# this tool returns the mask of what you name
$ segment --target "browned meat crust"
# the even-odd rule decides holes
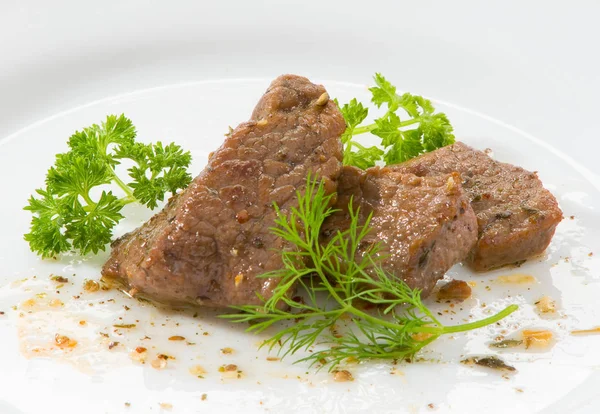
[[[523,168],[493,160],[485,153],[459,142],[392,167],[397,171],[426,176],[451,173],[455,171],[461,174],[463,187],[469,196],[478,221],[479,235],[477,243],[468,258],[467,263],[477,270],[486,270],[522,261],[532,256],[542,253],[548,246],[558,224],[564,218],[554,196],[544,188],[536,173],[525,170]]]
[[[346,229],[349,223],[348,205],[352,196],[355,209],[360,207],[361,222],[372,212],[371,230],[364,241],[359,254],[376,242],[382,242],[382,254],[387,256],[382,263],[383,269],[408,283],[408,287],[421,289],[423,297],[428,296],[438,280],[456,263],[464,259],[475,243],[477,235],[477,221],[468,199],[460,185],[459,174],[448,174],[429,177],[418,177],[412,174],[399,173],[389,168],[370,168],[366,172],[353,167],[344,167],[339,182],[337,207],[341,211],[328,218],[321,233],[326,241],[334,231]]]
[[[282,268],[281,255],[273,250],[286,247],[284,241],[274,236],[268,229],[273,226],[275,214],[272,204],[276,202],[284,211],[297,203],[295,190],[302,189],[309,171],[315,172],[325,180],[328,193],[334,192],[341,167],[341,143],[339,137],[345,128],[343,117],[322,86],[316,85],[299,76],[287,75],[275,79],[255,108],[250,121],[241,124],[229,134],[224,143],[210,158],[207,166],[185,191],[172,199],[164,209],[141,227],[114,242],[111,256],[102,271],[104,277],[122,282],[134,292],[161,302],[194,304],[215,307],[258,303],[257,293],[268,299],[278,280],[257,278],[258,274]]]

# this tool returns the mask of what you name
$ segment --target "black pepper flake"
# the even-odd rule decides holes
[[[295,303],[303,304],[305,303],[303,297],[299,296],[294,296],[292,299],[292,301],[297,302]]]
[[[264,247],[264,243],[262,239],[260,237],[256,237],[251,240],[251,244],[256,248],[260,248],[259,249]]]
[[[509,218],[512,216],[512,212],[510,211],[501,211],[503,212],[498,212],[495,216],[496,219],[502,219]]]
[[[109,351],[111,349],[112,349],[118,345],[119,345],[119,342],[117,341],[113,341],[108,344]]]
[[[4,315],[6,313],[4,311],[0,311],[0,315]]]
[[[326,238],[330,237],[333,232],[333,230],[331,229],[326,229],[322,231],[321,232],[321,236],[325,238]]]

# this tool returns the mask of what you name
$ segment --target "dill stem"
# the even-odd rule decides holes
[[[508,306],[503,310],[487,318],[477,321],[465,324],[453,326],[443,326],[443,334],[462,332],[471,330],[483,327],[499,321],[514,312],[518,309],[518,305],[514,304]]]
[[[329,282],[320,262],[315,256],[314,251],[311,249],[310,253],[317,273],[321,279],[324,285],[330,294],[342,308],[344,313],[349,313],[353,315],[376,324],[395,330],[400,330],[405,326],[387,321],[381,318],[378,318],[356,308],[341,298]],[[437,327],[421,327],[413,329],[416,332],[425,332],[440,335],[443,328]]]
[[[339,296],[337,292],[331,285],[323,268],[318,256],[318,252],[314,251],[311,244],[307,244],[310,246],[310,255],[315,265],[315,270],[321,280],[331,296],[336,300],[343,310],[343,313],[348,313],[378,325],[394,330],[400,330],[404,328],[404,325],[391,322],[381,318],[376,317],[358,309],[350,304]],[[454,326],[446,326],[442,325],[434,318],[433,320],[438,326],[423,326],[411,328],[414,333],[428,333],[434,336],[433,340],[441,335],[453,333],[463,332],[483,327],[496,322],[504,318],[514,312],[518,309],[518,305],[512,304],[501,311],[487,318],[473,322]],[[430,341],[426,343],[422,344],[419,349],[428,344]]]

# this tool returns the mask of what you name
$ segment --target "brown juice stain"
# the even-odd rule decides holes
[[[507,284],[523,284],[521,285],[533,284],[537,282],[537,279],[533,276],[528,274],[520,273],[513,273],[515,274],[505,275],[499,276],[496,280],[497,282]]]
[[[556,303],[551,297],[547,296],[544,296],[534,303],[538,311],[542,314],[551,314],[556,313]]]
[[[115,350],[110,352],[107,351],[111,339],[103,337],[97,333],[102,327],[87,319],[82,315],[73,314],[63,309],[63,305],[57,307],[57,299],[49,297],[35,298],[24,300],[19,307],[22,312],[17,321],[17,336],[20,352],[26,359],[47,358],[71,365],[79,371],[88,375],[92,375],[109,367],[124,363],[128,357]],[[56,342],[56,335],[64,336],[76,342],[74,346],[62,347]],[[81,323],[82,319],[85,323]]]
[[[547,349],[553,346],[556,342],[552,331],[545,329],[536,330],[534,329],[526,329],[522,331],[523,339],[526,349]]]
[[[575,330],[571,331],[571,335],[575,335],[576,336],[581,335],[581,336],[585,335],[589,335],[600,334],[600,327],[595,327],[595,328],[579,330]]]
[[[190,353],[180,349],[186,346],[186,338],[205,342],[207,333],[194,317],[188,321],[195,327],[193,332],[182,318],[182,329],[187,329],[186,337],[180,336],[179,321],[170,324],[170,318],[177,318],[186,313],[167,309],[164,313],[159,306],[149,306],[143,313],[144,321],[138,314],[139,309],[146,306],[144,302],[131,302],[119,295],[115,296],[102,290],[96,293],[85,292],[80,283],[61,286],[59,293],[56,282],[52,279],[35,281],[24,279],[9,287],[18,290],[18,303],[13,301],[15,338],[18,352],[26,360],[48,359],[58,364],[71,366],[75,370],[88,375],[101,375],[128,365],[145,365],[144,369],[153,370],[151,364],[158,352],[156,339],[164,351]],[[168,361],[169,368],[186,373],[190,366],[179,364],[175,361]],[[247,376],[241,369],[225,375],[225,381],[230,374],[236,382]],[[209,318],[212,313],[204,312]],[[127,326],[127,330],[117,326]],[[202,353],[195,359],[204,357]]]

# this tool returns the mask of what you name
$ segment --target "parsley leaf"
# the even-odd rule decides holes
[[[138,201],[152,209],[157,206],[158,201],[163,201],[165,192],[175,193],[178,188],[182,188],[188,185],[191,179],[186,169],[192,160],[189,152],[184,152],[181,147],[172,143],[165,146],[159,141],[155,145],[138,143],[122,145],[117,152],[116,158],[130,158],[137,164],[128,170],[130,176],[134,181],[128,184],[133,190],[133,195]]]
[[[379,136],[382,140],[382,146],[387,147],[391,146],[400,139],[402,135],[399,129],[401,122],[399,117],[395,113],[391,113],[383,117],[375,120],[376,128],[371,131],[372,134]]]
[[[104,250],[112,238],[112,230],[123,217],[121,210],[127,203],[138,202],[152,209],[156,208],[167,192],[173,193],[187,186],[192,181],[187,169],[191,162],[191,155],[176,144],[145,144],[136,142],[136,131],[131,121],[123,115],[109,115],[101,125],[95,124],[73,134],[68,141],[69,151],[56,156],[55,164],[48,170],[45,188],[35,190],[37,195],[31,196],[25,209],[33,213],[30,230],[24,237],[32,250],[45,259],[73,249],[84,255]],[[115,169],[125,158],[136,164],[127,170],[131,181],[127,184],[116,174]],[[109,187],[113,183],[125,194],[120,199]]]
[[[32,251],[38,252],[44,257],[48,257],[70,249],[71,245],[64,233],[63,226],[64,221],[68,221],[71,214],[70,200],[66,198],[59,199],[47,191],[40,189],[35,190],[41,198],[30,197],[29,204],[25,209],[31,211],[34,215],[31,222],[31,231],[23,237],[29,242]]]
[[[379,73],[375,73],[374,80],[377,86],[368,89],[372,92],[372,101],[378,108],[385,104],[389,107],[392,106],[397,105],[397,99],[396,88]]]
[[[372,95],[371,101],[377,108],[386,107],[386,113],[369,125],[359,126],[368,116],[368,109],[355,99],[340,107],[342,113],[346,121],[346,129],[341,139],[344,145],[344,156],[343,163],[365,169],[374,165],[378,161],[383,160],[387,165],[400,163],[415,157],[425,152],[432,151],[455,142],[452,126],[444,113],[436,113],[431,101],[422,97],[408,93],[398,96],[396,87],[389,82],[383,75],[376,73],[374,79],[376,86],[368,88]],[[370,133],[381,138],[381,149],[376,147],[364,148],[353,137],[366,133]]]
[[[366,108],[360,103],[356,99],[352,99],[350,102],[340,107],[336,99],[335,101],[344,117],[346,124],[346,129],[342,135],[341,140],[344,146],[343,163],[349,165],[354,165],[364,169],[374,166],[376,162],[380,160],[384,152],[380,149],[374,146],[370,147],[365,147],[352,139],[355,128],[367,118],[368,114],[368,108]],[[356,147],[356,151],[352,150]]]
[[[343,115],[347,125],[350,130],[354,128],[364,121],[364,120],[368,115],[368,108],[366,108],[354,98],[348,103],[343,105],[340,109]],[[335,103],[339,105],[338,101],[335,99]]]
[[[86,254],[90,252],[97,254],[99,250],[104,250],[106,244],[110,243],[112,234],[112,230],[117,223],[124,217],[120,212],[123,206],[119,199],[110,192],[103,191],[97,203],[91,208],[86,208],[77,200],[69,221],[65,226],[66,229],[65,234],[66,238],[72,240],[73,248],[78,249],[82,254]]]
[[[344,155],[344,163],[350,165],[354,165],[362,169],[366,169],[374,166],[377,161],[381,160],[382,156],[384,155],[384,151],[379,148],[375,146],[369,147],[361,147],[359,143],[354,143],[355,146],[359,146],[358,151],[350,151]]]

